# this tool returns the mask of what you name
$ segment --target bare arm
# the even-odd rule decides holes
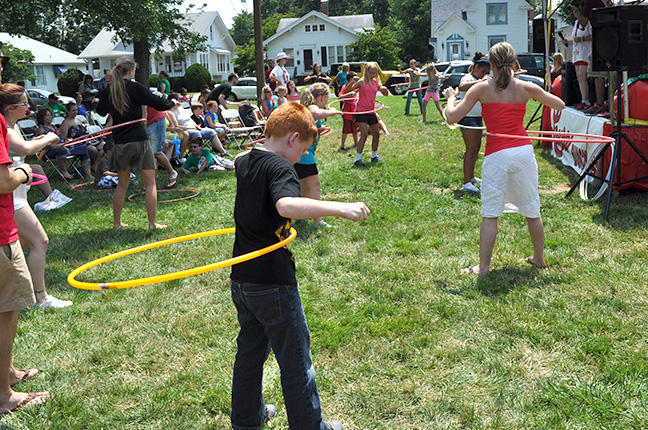
[[[479,80],[473,81],[461,81],[458,87],[459,91],[467,91],[473,86],[488,79],[490,79],[490,77],[486,76],[485,77]]]
[[[532,83],[526,83],[527,88],[530,95],[533,99],[551,108],[557,110],[563,110],[565,106],[564,102],[556,96],[550,93],[545,91],[537,85]]]
[[[298,197],[283,197],[277,201],[276,206],[278,213],[285,218],[302,219],[330,216],[339,216],[356,222],[366,220],[370,212],[366,205],[362,202],[348,203],[316,200],[308,198]]]
[[[29,184],[32,182],[32,176],[31,167],[27,164],[19,165],[20,169],[16,168],[9,168],[7,164],[0,164],[0,194],[8,194],[12,192],[20,185],[24,183]]]
[[[315,120],[322,119],[338,114],[341,115],[343,112],[333,108],[331,109],[322,109],[320,108],[316,105],[311,105],[310,104],[309,109]]]
[[[20,133],[14,129],[8,129],[8,134],[10,142],[10,146],[11,150],[20,155],[32,155],[49,145],[59,142],[59,138],[55,133],[51,132],[44,135],[40,135],[33,139],[28,141],[24,140]]]
[[[451,87],[448,87],[443,93],[447,100],[447,105],[446,112],[447,122],[451,124],[455,123],[462,119],[473,107],[479,98],[481,86],[473,86],[466,94],[461,103],[457,106],[455,106],[455,101],[458,91]]]

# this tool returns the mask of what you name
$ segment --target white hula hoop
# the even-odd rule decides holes
[[[459,124],[459,125],[454,124],[450,124],[447,122],[447,118],[446,114],[447,106],[442,110],[442,115],[445,121],[444,124],[446,125],[452,130],[459,128],[471,129],[480,130],[486,130],[485,126],[480,127],[474,126],[467,126]]]
[[[611,179],[612,167],[613,163],[611,162],[605,175],[605,179],[601,179],[602,177],[597,177],[587,174],[579,184],[579,193],[582,200],[589,200],[596,201],[604,194],[608,188]],[[592,198],[588,197],[588,191],[591,181],[603,181],[600,188]],[[586,167],[590,165],[607,144],[600,144],[593,152],[586,163]],[[612,152],[611,159],[613,160],[615,156],[615,152],[616,148],[614,143],[611,143]],[[602,166],[604,162],[604,157],[598,159]]]

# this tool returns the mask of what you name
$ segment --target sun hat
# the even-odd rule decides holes
[[[290,58],[285,52],[281,52],[277,54],[276,59],[278,61],[282,59],[288,59]]]

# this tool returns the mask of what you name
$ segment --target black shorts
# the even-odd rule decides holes
[[[294,167],[299,179],[303,179],[312,176],[317,175],[318,173],[317,164],[294,164]]]
[[[355,116],[356,123],[366,123],[369,125],[373,125],[378,124],[378,119],[376,114],[374,113],[370,113],[372,114],[359,114]]]

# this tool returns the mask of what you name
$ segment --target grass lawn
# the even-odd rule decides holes
[[[602,222],[603,203],[582,201],[576,196],[564,197],[575,175],[554,159],[548,150],[536,146],[548,269],[539,271],[520,260],[533,252],[523,217],[509,214],[502,216],[490,275],[483,279],[458,273],[462,267],[478,263],[480,197],[461,191],[463,142],[459,131],[446,128],[430,104],[430,122],[423,125],[414,100],[411,117],[404,117],[404,97],[381,98],[391,108],[379,112],[394,134],[381,137],[380,154],[385,161],[362,170],[353,168],[353,152],[339,152],[342,118],[328,119],[333,132],[322,138],[317,152],[323,199],[366,202],[372,212],[367,222],[357,224],[341,219],[326,219],[338,229],[314,231],[307,220],[295,222],[299,235],[289,246],[295,255],[301,294],[312,335],[312,348],[324,418],[340,420],[348,430],[499,429],[648,429],[648,296],[647,291],[648,193],[625,192],[613,200],[609,225]],[[46,405],[1,419],[0,429],[228,429],[231,379],[238,325],[229,290],[228,268],[172,282],[122,290],[84,291],[70,287],[65,279],[73,269],[97,257],[154,241],[233,225],[234,172],[181,176],[177,188],[201,191],[194,200],[158,205],[158,221],[170,225],[166,230],[148,232],[142,199],[126,202],[123,219],[131,227],[112,232],[111,192],[79,192],[54,179],[54,186],[75,200],[61,209],[38,215],[50,238],[46,282],[50,294],[75,301],[73,307],[61,310],[22,310],[13,356],[17,367],[38,366],[43,375],[19,387],[23,390],[49,390],[54,397]],[[133,255],[87,271],[79,279],[96,282],[134,279],[208,264],[231,256],[233,235],[195,240]],[[272,355],[264,368],[265,400],[278,406],[279,414],[266,428],[288,430],[278,367]],[[43,200],[38,191],[31,191],[30,202]],[[166,186],[166,174],[159,173],[159,185]],[[176,192],[161,194],[160,198],[182,195]]]

